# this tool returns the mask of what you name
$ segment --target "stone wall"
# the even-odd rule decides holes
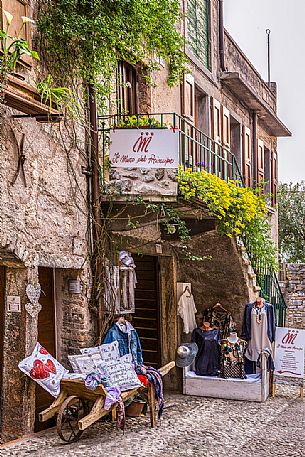
[[[110,171],[110,181],[108,187],[108,192],[116,194],[133,195],[139,195],[147,197],[151,196],[155,196],[159,197],[164,196],[177,196],[178,191],[177,178],[177,169],[172,169],[166,170],[162,168],[158,169],[132,168],[112,168]]]
[[[287,326],[296,328],[305,329],[305,264],[286,264],[286,278],[281,283],[286,301],[287,306],[286,323]]]

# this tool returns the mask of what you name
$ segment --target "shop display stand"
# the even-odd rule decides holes
[[[193,370],[193,366],[188,367],[183,369],[183,393],[186,395],[190,395],[208,397],[219,398],[233,400],[238,400],[262,402],[266,401],[269,395],[269,374],[267,371],[267,359],[266,354],[262,353],[262,360],[261,377],[248,375],[247,379],[223,378],[203,376],[196,376]]]

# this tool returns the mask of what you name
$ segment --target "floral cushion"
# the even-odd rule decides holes
[[[134,367],[132,363],[125,360],[128,360],[129,355],[123,356],[118,360],[103,363],[99,366],[98,371],[101,375],[110,379],[111,386],[116,386],[120,387],[121,391],[124,391],[132,389],[141,385],[141,383],[136,374]]]

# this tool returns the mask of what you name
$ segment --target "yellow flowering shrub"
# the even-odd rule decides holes
[[[200,172],[194,172],[190,169],[184,170],[180,167],[178,173],[179,194],[185,201],[194,200],[198,200],[205,204],[211,215],[215,216],[219,219],[218,228],[220,234],[232,237],[233,235],[246,237],[247,245],[253,254],[274,269],[276,269],[276,250],[272,240],[270,226],[268,222],[267,208],[264,198],[248,187],[241,187],[239,183],[232,180],[227,182],[215,175],[207,172],[204,170]]]

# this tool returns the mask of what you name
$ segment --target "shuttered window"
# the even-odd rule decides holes
[[[277,157],[277,153],[272,151],[271,156],[271,191],[272,197],[271,195],[272,206],[275,206],[277,202],[278,179],[278,170]]]
[[[187,0],[187,38],[189,45],[191,49],[194,54],[207,69],[210,65],[209,58],[209,0]]]
[[[183,84],[183,115],[193,122],[194,122],[195,112],[195,87],[194,78],[193,76],[189,74],[185,74]]]
[[[264,180],[264,143],[262,140],[258,140],[257,151],[257,184],[260,185]]]
[[[251,163],[252,165],[251,156],[251,136],[250,129],[244,126],[243,129],[243,169],[244,181],[246,186],[251,187],[252,183],[252,170]]]
[[[118,113],[122,114],[126,114],[130,115],[138,113],[137,106],[137,74],[135,68],[126,62],[122,61],[118,63],[117,80],[117,103]]]
[[[31,37],[31,23],[29,22],[23,25],[23,21],[22,16],[31,17],[31,10],[29,6],[28,1],[24,0],[0,0],[0,23],[1,27],[5,29],[7,25],[7,20],[5,16],[4,17],[3,9],[13,15],[12,21],[9,27],[9,35],[14,36],[20,35],[20,37],[28,41],[30,48],[32,48]],[[31,64],[31,58],[25,55],[24,54],[20,60],[25,63],[29,65]]]

